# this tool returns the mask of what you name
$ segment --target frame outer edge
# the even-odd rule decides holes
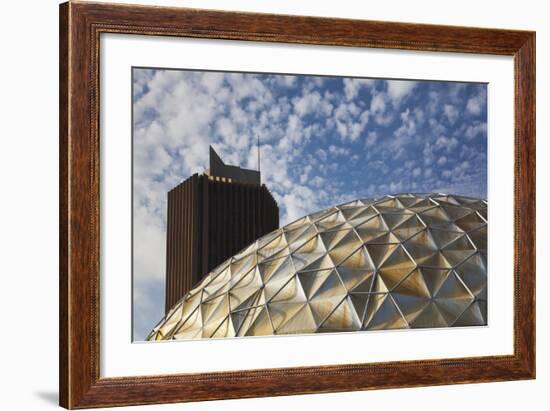
[[[515,109],[517,125],[517,159],[516,176],[517,203],[516,209],[519,216],[520,226],[517,233],[516,241],[519,253],[516,257],[517,271],[521,272],[522,278],[519,282],[519,296],[521,303],[518,308],[518,326],[516,331],[520,349],[519,355],[528,378],[536,377],[536,241],[536,32],[531,32],[529,37],[515,55],[516,87],[518,95]]]
[[[60,5],[60,404],[68,409],[269,396],[510,380],[535,378],[534,270],[535,186],[534,106],[535,90],[534,33],[502,30],[376,22],[224,12],[145,7],[70,2]],[[301,367],[296,369],[242,370],[232,373],[221,373],[133,377],[101,379],[99,373],[98,283],[99,267],[99,143],[97,101],[99,91],[91,89],[99,78],[92,64],[99,64],[95,39],[102,30],[122,33],[286,42],[399,49],[501,54],[515,56],[516,96],[515,112],[516,146],[516,234],[515,241],[516,301],[521,307],[516,308],[514,356],[488,357],[357,365],[343,364],[325,367]],[[332,27],[332,21],[339,27],[321,38],[316,37],[319,22]],[[292,22],[302,26],[283,34],[282,27]],[[393,40],[386,41],[390,27]],[[462,32],[469,40],[459,40]],[[231,31],[240,24],[241,31]]]
[[[99,223],[97,213],[99,205],[99,184],[97,172],[99,168],[99,148],[90,119],[91,102],[89,98],[92,84],[89,75],[90,64],[93,60],[89,53],[92,48],[90,17],[86,11],[86,4],[69,1],[60,5],[60,180],[60,381],[59,405],[69,409],[79,408],[99,378],[96,365],[100,364],[94,348],[98,345],[96,331],[90,326],[97,321],[98,305],[93,295],[96,290],[99,273],[98,265]]]
[[[68,409],[70,402],[69,351],[69,318],[68,255],[68,222],[69,218],[68,197],[68,187],[69,183],[68,174],[68,147],[69,119],[68,112],[70,104],[70,100],[68,92],[69,84],[68,72],[69,68],[68,62],[69,48],[69,3],[59,4],[59,132],[59,405]]]

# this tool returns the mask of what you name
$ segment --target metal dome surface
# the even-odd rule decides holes
[[[479,199],[438,193],[426,194],[400,194],[354,201],[310,214],[264,236],[216,268],[197,286],[178,302],[148,336],[148,340],[207,338],[410,328],[423,328],[486,325],[487,295],[487,201]]]

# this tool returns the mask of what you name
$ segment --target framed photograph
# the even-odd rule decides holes
[[[60,5],[60,405],[70,409],[526,379],[535,378],[535,32],[214,11],[178,8],[70,2]]]

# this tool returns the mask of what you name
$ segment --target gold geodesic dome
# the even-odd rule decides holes
[[[485,200],[445,194],[400,194],[354,201],[311,214],[266,235],[220,265],[173,307],[146,339],[153,340],[247,336],[368,330],[486,325],[487,306],[487,204]]]

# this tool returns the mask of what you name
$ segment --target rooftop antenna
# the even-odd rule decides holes
[[[258,172],[260,172],[260,138],[258,133],[257,136],[257,146],[258,164]],[[261,174],[260,175],[261,177]]]

